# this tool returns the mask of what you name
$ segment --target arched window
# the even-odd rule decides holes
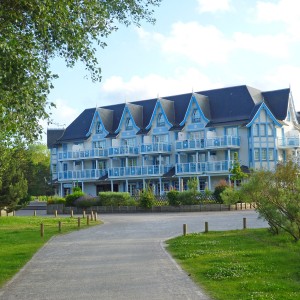
[[[129,116],[126,120],[125,126],[125,130],[132,130],[133,129],[133,125],[132,121],[130,117]]]
[[[199,111],[196,107],[196,109],[193,109],[192,116],[192,123],[197,123],[201,122],[201,116]]]
[[[101,122],[98,121],[96,124],[96,132],[97,134],[101,134],[103,131],[102,130],[102,126]]]
[[[158,127],[165,126],[165,121],[164,117],[162,113],[159,113],[157,117],[157,125]]]

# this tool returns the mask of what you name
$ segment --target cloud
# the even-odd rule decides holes
[[[299,39],[300,38],[299,31],[300,23],[300,19],[299,0],[281,0],[276,3],[272,2],[268,2],[258,1],[256,5],[256,21],[263,23],[281,22],[285,24],[289,33]]]
[[[165,77],[155,74],[150,74],[144,77],[134,76],[127,81],[125,81],[121,76],[113,76],[104,81],[101,90],[102,96],[109,100],[110,104],[117,103],[124,101],[130,102],[145,99],[156,98],[157,96],[161,97],[178,94],[192,92],[192,90],[197,91],[207,89],[220,87],[221,83],[210,81],[208,77],[194,68],[190,68],[184,71],[180,69],[176,69],[174,76],[170,77]]]
[[[204,26],[196,22],[191,22],[185,23],[181,22],[177,22],[172,25],[172,29],[170,35],[166,36],[155,33],[146,33],[145,31],[141,31],[138,35],[142,38],[147,37],[148,42],[157,43],[163,52],[168,55],[183,56],[199,65],[204,66],[213,63],[217,64],[227,62],[228,56],[232,49],[231,41],[226,38],[221,31],[214,26]]]
[[[230,9],[230,0],[198,0],[198,10],[200,13],[207,12],[214,13],[218,11],[229,11]]]

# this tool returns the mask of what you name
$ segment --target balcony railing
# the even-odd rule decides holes
[[[107,174],[107,170],[97,169],[86,169],[82,170],[68,171],[58,172],[58,180],[75,180],[98,179]]]
[[[240,138],[236,136],[223,136],[221,137],[217,137],[204,139],[190,140],[176,141],[176,150],[181,150],[185,151],[194,150],[209,149],[226,148],[230,148],[234,147],[235,148],[240,147]]]
[[[188,174],[207,173],[216,173],[220,172],[225,173],[223,172],[228,172],[232,165],[232,161],[228,161],[226,160],[224,161],[203,162],[197,162],[199,163],[194,162],[188,163],[184,163],[176,164],[176,174]]]
[[[122,167],[109,168],[108,174],[109,178],[131,177],[148,176],[160,176],[166,173],[170,170],[172,166],[170,165],[151,165],[147,166],[142,166]]]
[[[118,147],[113,147],[109,148],[108,155],[109,156],[137,156],[139,153],[139,147],[137,146],[120,146]]]
[[[83,159],[90,158],[107,158],[108,154],[108,150],[106,149],[100,149],[96,148],[94,149],[77,151],[59,152],[58,155],[58,159],[61,160]]]
[[[170,143],[155,143],[153,144],[144,144],[140,146],[140,152],[143,154],[160,153],[170,153],[172,148]]]
[[[285,148],[295,148],[300,146],[300,141],[299,137],[288,137],[284,138],[278,138],[278,147]]]

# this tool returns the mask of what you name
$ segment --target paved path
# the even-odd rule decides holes
[[[186,223],[188,227],[188,232],[195,232],[204,231],[204,222],[209,221],[209,230],[241,229],[243,216],[247,218],[247,224],[249,228],[266,227],[265,223],[257,218],[256,212],[250,211],[243,211],[241,212],[220,212],[169,214],[102,215],[101,218],[105,224],[54,238],[40,250],[26,266],[0,292],[0,299],[8,300],[13,299],[32,300],[55,299],[136,299],[140,300],[147,299],[155,300],[162,299],[209,299],[176,264],[165,251],[163,241],[168,238],[182,234],[182,224]]]

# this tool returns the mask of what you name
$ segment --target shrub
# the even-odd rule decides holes
[[[215,197],[217,203],[223,203],[223,198],[222,200],[221,194],[228,186],[227,182],[225,181],[227,180],[220,180],[218,184],[215,188],[214,193],[213,193]]]
[[[74,206],[74,204],[75,200],[76,200],[84,195],[84,193],[80,191],[77,191],[73,193],[68,195],[65,197],[66,201],[66,206]]]
[[[179,192],[175,190],[172,190],[167,193],[168,204],[172,206],[178,206],[182,203],[180,203],[178,195],[179,195]]]
[[[77,207],[82,208],[88,208],[94,206],[98,206],[99,204],[99,199],[98,197],[94,197],[87,195],[83,195],[74,201],[74,205]]]
[[[133,200],[135,205],[136,204],[134,200],[132,199],[129,193],[123,192],[100,192],[99,195],[99,205],[102,206],[124,206],[133,205]]]
[[[140,198],[139,203],[140,207],[144,208],[149,209],[153,207],[155,201],[155,197],[151,188],[152,187],[148,187],[140,194]]]
[[[197,192],[196,194],[194,191],[187,190],[189,191],[184,191],[179,193],[178,196],[178,200],[180,203],[180,205],[196,205],[200,203],[201,197],[201,193]]]
[[[66,202],[65,198],[59,197],[52,197],[48,199],[47,204],[66,204]]]

